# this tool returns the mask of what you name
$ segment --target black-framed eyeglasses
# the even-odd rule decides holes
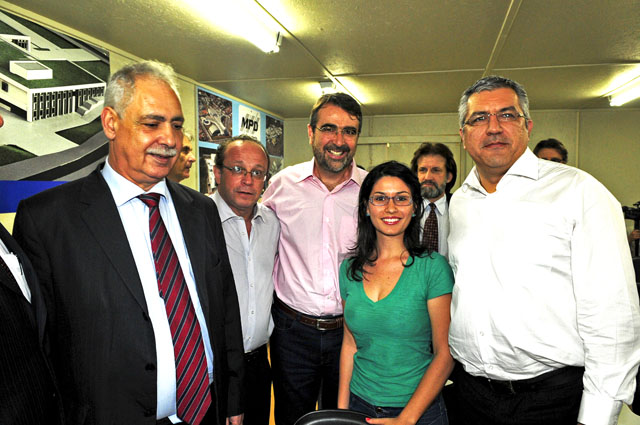
[[[502,111],[504,112],[488,113],[477,113],[472,115],[468,120],[463,123],[473,127],[487,125],[489,122],[491,116],[495,116],[499,123],[511,123],[516,121],[520,118],[524,118],[524,115],[513,111]]]
[[[384,206],[388,204],[392,198],[394,203],[397,206],[407,206],[412,205],[413,201],[409,194],[397,194],[393,196],[389,196],[382,194],[375,194],[368,199],[370,203],[375,206]]]
[[[344,138],[355,138],[359,133],[358,129],[354,127],[346,127],[340,128],[334,125],[326,124],[320,127],[314,127],[319,131],[325,135],[330,135],[337,136],[338,132],[340,132]]]
[[[265,171],[256,169],[250,171],[242,167],[236,165],[236,166],[229,167],[223,164],[222,165],[223,168],[228,170],[234,175],[238,176],[242,175],[243,177],[250,173],[251,179],[260,180],[264,180],[267,174]]]

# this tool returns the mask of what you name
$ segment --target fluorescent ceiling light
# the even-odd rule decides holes
[[[640,97],[640,77],[635,78],[617,89],[613,91],[609,94],[610,106],[620,106],[630,101]]]
[[[273,53],[278,52],[282,39],[282,28],[255,0],[182,0],[191,6],[198,13],[226,31],[235,35],[246,39],[266,53]]]

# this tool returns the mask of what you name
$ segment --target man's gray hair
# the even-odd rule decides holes
[[[499,76],[494,76],[485,77],[477,81],[470,87],[464,91],[460,100],[458,111],[459,115],[460,128],[463,128],[468,111],[468,99],[474,94],[483,91],[491,91],[502,88],[511,88],[518,96],[519,105],[526,120],[530,120],[529,106],[529,102],[527,94],[523,86],[512,80]]]
[[[180,101],[177,85],[175,72],[171,66],[154,60],[150,60],[124,66],[124,67],[114,73],[110,78],[105,91],[104,106],[113,108],[121,118],[124,111],[133,99],[135,87],[135,82],[137,78],[146,77],[156,78],[166,83],[174,92]]]

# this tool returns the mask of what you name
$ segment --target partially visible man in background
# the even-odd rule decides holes
[[[446,258],[448,253],[447,241],[449,230],[448,205],[452,195],[451,190],[457,179],[457,166],[451,151],[445,144],[425,142],[415,152],[411,162],[411,169],[417,176],[421,184],[421,192],[424,199],[424,213],[421,221],[422,235],[422,240],[430,251],[438,252]]]
[[[533,151],[534,154],[539,158],[555,162],[566,164],[568,160],[568,152],[564,145],[558,140],[553,138],[549,138],[541,141],[537,144]]]
[[[37,281],[37,276],[29,260],[21,248],[0,223],[0,424],[13,425],[62,424],[60,398],[55,385],[53,373],[46,359],[43,348],[45,336],[46,310]],[[5,123],[0,114],[0,128]]]
[[[193,136],[187,131],[183,129],[183,135],[182,148],[174,165],[167,176],[167,178],[175,182],[179,182],[190,177],[190,170],[196,159],[194,153],[192,144],[193,140]]]

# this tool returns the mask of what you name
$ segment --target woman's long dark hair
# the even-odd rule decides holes
[[[426,249],[420,241],[420,222],[423,211],[423,202],[419,182],[417,178],[408,167],[396,161],[389,161],[378,165],[371,170],[362,183],[358,198],[358,224],[356,245],[351,249],[351,256],[352,260],[347,271],[349,278],[361,282],[365,267],[374,265],[378,257],[376,246],[377,233],[367,213],[367,208],[373,187],[380,178],[387,176],[396,177],[400,179],[409,187],[415,210],[403,237],[405,247],[411,257],[405,266],[411,265],[415,256],[422,255]]]

